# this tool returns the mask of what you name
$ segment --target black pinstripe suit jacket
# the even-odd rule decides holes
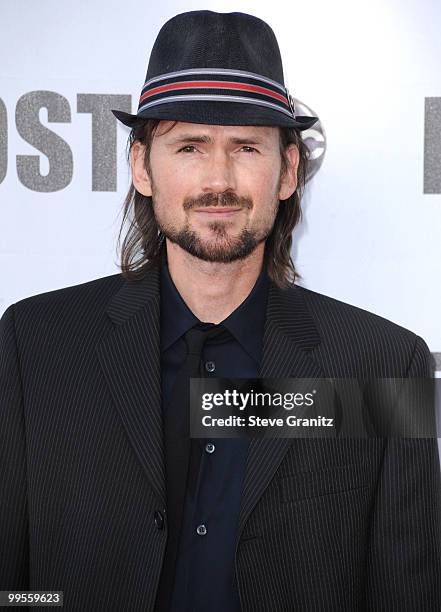
[[[152,270],[140,281],[129,283],[118,274],[24,299],[6,309],[0,323],[0,589],[63,589],[66,611],[153,610],[168,528],[158,529],[153,513],[166,508],[161,423],[158,269]],[[250,446],[241,506],[235,565],[243,611],[441,611],[440,475],[435,439],[284,439],[254,439]],[[298,286],[282,291],[271,283],[267,309],[261,377],[384,377],[431,376],[430,351],[419,336],[378,316]]]

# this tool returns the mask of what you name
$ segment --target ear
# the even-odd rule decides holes
[[[139,141],[135,141],[132,146],[130,153],[130,157],[132,174],[132,180],[136,190],[145,196],[152,196],[151,182],[144,162],[145,154],[145,145]]]
[[[299,160],[299,151],[297,146],[293,143],[286,148],[286,153],[288,160],[288,166],[284,175],[281,179],[279,193],[279,200],[286,200],[294,193],[297,187],[297,171]]]

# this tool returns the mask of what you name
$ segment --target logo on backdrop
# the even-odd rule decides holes
[[[15,170],[20,182],[30,190],[38,192],[55,192],[66,188],[73,180],[75,159],[69,143],[58,135],[56,128],[56,123],[73,123],[71,106],[67,98],[57,92],[40,90],[29,92],[21,96],[17,102],[15,110],[15,125],[18,136],[37,150],[35,155],[16,155],[14,170],[8,158],[8,132],[7,109],[4,103],[0,98],[0,184],[8,173]],[[117,121],[109,110],[116,109],[131,113],[131,95],[99,94],[77,94],[76,112],[90,114],[91,124],[92,191],[117,191]],[[321,166],[326,146],[325,133],[319,121],[310,129],[302,132],[302,137],[311,151],[310,158],[311,162],[307,180],[311,179]],[[301,102],[295,100],[297,113],[316,116],[314,112]],[[49,171],[46,175],[41,172],[41,161],[43,155],[49,161]],[[40,118],[40,112],[43,108],[47,111],[47,125],[43,124]],[[76,167],[81,170],[81,166],[76,162]]]
[[[425,102],[424,146],[424,194],[441,194],[441,97],[426,97]]]

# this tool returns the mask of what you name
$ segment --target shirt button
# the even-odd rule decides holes
[[[208,361],[205,363],[205,367],[206,371],[210,372],[214,372],[215,370],[215,362],[213,361]]]
[[[201,536],[206,535],[207,531],[206,526],[203,524],[202,524],[198,526],[196,530],[197,534]]]
[[[205,451],[210,454],[214,452],[215,450],[215,445],[212,443],[207,443],[205,447]]]

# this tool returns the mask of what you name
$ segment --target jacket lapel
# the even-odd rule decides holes
[[[164,508],[166,499],[162,418],[160,358],[160,310],[159,267],[155,266],[139,281],[126,281],[108,303],[107,312],[115,326],[95,347],[111,394],[131,442],[153,488]],[[317,363],[308,355],[308,351],[321,342],[319,334],[298,287],[282,290],[270,281],[267,306],[262,359],[259,376],[263,378],[319,378],[324,375]],[[239,533],[252,510],[269,483],[293,440],[289,438],[253,438],[250,444],[245,475],[239,520]]]
[[[159,267],[155,266],[139,281],[125,281],[119,291],[114,294],[107,307],[107,312],[114,324],[114,328],[100,340],[96,347],[100,363],[112,397],[134,449],[161,504],[165,508],[165,472],[164,468],[161,400],[160,351],[160,312]]]
[[[296,286],[282,291],[271,281],[269,288],[263,346],[263,353],[259,376],[263,378],[319,378],[324,375],[318,364],[308,355],[308,350],[320,343],[320,336],[313,320],[307,309],[300,289]],[[293,440],[289,438],[253,438],[250,443],[243,488],[239,520],[239,534],[254,507],[272,478]]]

